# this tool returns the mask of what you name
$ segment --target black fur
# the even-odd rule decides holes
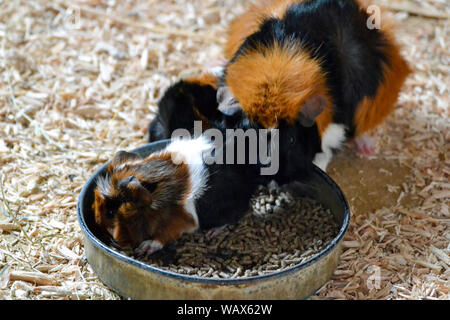
[[[194,107],[198,110],[203,118],[207,119],[208,125],[221,131],[225,138],[226,130],[238,128],[245,129],[254,128],[245,115],[239,112],[231,116],[226,116],[217,110],[216,89],[208,85],[201,85],[183,80],[181,80],[167,89],[159,103],[158,113],[149,126],[149,142],[170,138],[174,130],[179,128],[188,129],[193,136],[194,121],[201,120],[194,112]],[[249,209],[249,200],[261,180],[259,172],[260,164],[242,165],[236,163],[237,151],[235,154],[234,164],[206,164],[208,174],[207,187],[204,193],[195,203],[201,231],[237,222]],[[226,146],[222,146],[224,154]]]
[[[245,140],[246,164],[237,164],[237,137],[234,138],[234,155],[233,164],[207,164],[208,178],[207,187],[204,193],[196,202],[196,209],[199,219],[200,229],[205,230],[237,222],[249,209],[249,201],[259,184],[268,184],[272,179],[281,184],[288,183],[292,181],[305,179],[311,171],[312,161],[320,141],[316,126],[306,128],[300,125],[290,126],[281,121],[279,131],[279,157],[279,171],[274,175],[261,175],[262,165],[259,160],[255,164],[249,163],[249,139]],[[195,104],[191,101],[197,101],[201,98],[197,96],[204,93],[205,88],[198,89],[198,85],[194,85],[181,81],[168,89],[160,103],[160,110],[157,116],[150,126],[150,130],[155,127],[155,123],[161,126],[160,130],[164,135],[151,135],[152,139],[170,137],[174,129],[181,128],[188,129],[192,134],[194,120],[198,120],[193,113],[192,109]],[[264,129],[257,123],[252,123],[242,110],[230,116],[221,113],[217,111],[217,101],[210,102],[217,112],[210,112],[208,107],[203,108],[209,111],[206,117],[210,126],[220,131],[225,140],[227,129],[241,129],[245,131],[249,129]],[[174,111],[183,105],[183,122],[180,118],[181,112]],[[223,145],[223,154],[230,144]],[[165,123],[170,123],[170,127],[166,127]],[[180,92],[180,86],[184,91]]]
[[[202,85],[182,80],[169,87],[161,99],[158,104],[158,112],[156,116],[150,124],[148,128],[149,142],[170,138],[172,133],[175,129],[182,128],[189,130],[193,135],[194,121],[201,120],[196,114],[195,109],[203,116],[211,121],[221,116],[221,113],[217,110],[216,89],[209,85]]]
[[[279,140],[280,150],[280,156],[279,160],[280,166],[280,170],[274,178],[279,184],[285,184],[293,181],[294,180],[303,180],[307,178],[312,171],[313,161],[315,155],[321,151],[320,142],[320,137],[318,133],[317,127],[315,124],[311,127],[305,127],[297,123],[294,125],[289,125],[282,120],[279,125],[279,132],[280,136]]]
[[[249,200],[256,190],[257,186],[261,184],[265,185],[274,180],[281,184],[286,184],[296,180],[305,180],[312,171],[312,161],[316,153],[320,151],[320,140],[316,126],[306,128],[300,125],[289,125],[282,121],[279,128],[279,157],[279,171],[274,175],[261,175],[261,170],[264,166],[258,157],[255,164],[249,163],[250,139],[245,140],[246,164],[237,164],[237,137],[234,138],[234,164],[214,164],[206,165],[209,174],[208,187],[205,193],[196,205],[201,229],[207,229],[237,222],[249,209]],[[251,123],[244,113],[240,112],[232,117],[224,116],[218,121],[214,122],[214,127],[219,129],[225,138],[227,129],[263,129],[256,123]],[[223,147],[223,153],[231,143]],[[259,147],[259,139],[256,143]]]
[[[202,86],[184,81],[179,81],[167,90],[159,104],[159,111],[149,127],[149,142],[169,138],[174,130],[180,128],[187,129],[193,134],[194,121],[200,119],[194,114],[193,107],[197,105],[193,101],[201,101],[203,96],[202,114],[212,128],[219,129],[225,138],[227,129],[241,129],[245,131],[249,129],[264,129],[260,124],[251,122],[243,111],[239,111],[232,115],[225,115],[217,110],[217,102],[211,98],[216,95],[216,90],[209,86]],[[291,126],[281,120],[279,130],[279,159],[280,167],[277,175],[266,177],[257,177],[254,173],[252,179],[259,178],[258,183],[266,183],[272,179],[280,183],[286,183],[295,179],[304,179],[311,170],[312,162],[315,154],[320,151],[320,139],[316,125],[309,128],[304,127],[299,124]],[[251,166],[237,165],[233,170],[244,176]],[[210,170],[217,171],[220,167],[212,166]],[[234,175],[229,168],[224,171],[230,172],[230,177]],[[258,171],[263,166],[258,163]],[[246,154],[245,159],[249,159],[250,155]],[[232,184],[238,183],[235,180]]]
[[[249,209],[249,201],[260,181],[259,169],[257,165],[217,164],[207,165],[208,174],[209,172],[208,187],[204,194],[196,203],[197,212],[199,219],[200,229],[205,230],[237,222]]]
[[[230,62],[231,63],[250,50],[256,50],[261,46],[272,46],[275,42],[279,44],[297,45],[299,50],[309,52],[312,58],[319,59],[329,87],[331,96],[336,107],[333,122],[346,125],[348,138],[353,137],[355,128],[353,121],[356,108],[364,97],[372,97],[376,94],[378,87],[383,81],[382,64],[389,62],[381,50],[389,44],[380,30],[370,29],[365,25],[369,17],[365,11],[359,8],[354,0],[311,0],[292,4],[281,19],[271,18],[263,21],[258,30],[246,39]],[[226,78],[226,69],[224,75]],[[222,79],[222,83],[226,80]]]
[[[333,122],[345,125],[348,139],[354,135],[355,127],[353,121],[356,108],[364,97],[373,97],[383,80],[382,65],[388,61],[382,50],[389,44],[380,30],[366,28],[369,15],[352,0],[309,0],[290,5],[282,19],[270,18],[262,22],[258,30],[247,38],[229,63],[231,63],[250,50],[256,50],[262,46],[271,46],[276,42],[281,45],[297,45],[299,50],[309,52],[312,58],[318,59],[326,79],[335,108]],[[302,126],[299,122],[291,127],[281,120],[279,127],[280,137],[280,172],[272,178],[283,183],[306,176],[315,155],[321,151],[319,134],[316,125],[309,128]],[[192,128],[194,116],[191,108],[202,93],[191,85],[181,82],[168,90],[160,104],[160,114],[156,120],[166,133],[164,137],[168,137],[175,128]],[[245,114],[238,113],[231,117],[218,113],[214,87],[210,87],[203,110],[208,111],[206,117],[214,128],[259,128],[257,123],[250,123]],[[180,86],[187,89],[181,93],[177,91]],[[221,82],[226,80],[226,68]]]
[[[281,45],[297,45],[299,50],[309,52],[311,58],[318,59],[326,79],[333,103],[336,107],[333,122],[344,125],[348,128],[347,139],[354,135],[355,127],[353,121],[356,108],[363,98],[375,96],[379,85],[383,82],[382,65],[388,62],[382,51],[388,44],[382,33],[375,29],[370,31],[365,24],[369,16],[352,0],[308,0],[291,5],[281,19],[271,18],[262,22],[258,31],[247,38],[229,63],[231,63],[250,50],[257,50],[262,46],[271,46],[276,42]],[[317,126],[306,127],[298,123],[290,125],[283,121],[279,122],[280,169],[275,176],[260,176],[261,164],[213,164],[207,166],[209,175],[208,188],[196,204],[201,229],[207,229],[235,222],[248,211],[250,198],[258,184],[264,184],[273,179],[282,184],[305,179],[311,171],[312,162],[316,154],[321,152],[321,143]],[[213,87],[204,87],[181,81],[168,89],[159,105],[159,114],[149,127],[150,141],[166,138],[177,128],[184,128],[192,131],[194,120],[198,120],[192,108],[198,107],[213,128],[217,128],[224,133],[227,128],[260,129],[259,123],[251,123],[243,112],[238,112],[232,116],[223,115],[217,109],[216,92]],[[220,83],[224,83],[226,79],[226,68]]]

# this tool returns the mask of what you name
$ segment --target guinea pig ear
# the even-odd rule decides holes
[[[125,162],[130,161],[142,159],[137,153],[135,153],[124,151],[121,150],[116,153],[111,162],[107,167],[108,174],[112,174],[115,168],[121,164]]]
[[[167,136],[166,131],[162,122],[159,116],[156,116],[150,123],[147,129],[149,142],[153,142],[164,139]]]
[[[137,160],[142,159],[137,153],[129,152],[121,150],[116,153],[112,161],[113,166],[114,165],[117,165],[124,162],[129,161]]]
[[[121,180],[117,185],[119,190],[123,192],[126,196],[135,201],[139,201],[141,203],[146,203],[148,204],[152,202],[152,193],[155,189],[149,191],[148,183],[139,181],[139,179],[134,176],[130,176]]]
[[[313,126],[316,118],[318,116],[323,112],[327,103],[327,99],[323,96],[319,95],[313,95],[307,99],[303,103],[300,110],[299,117],[299,123],[305,127],[309,127]]]
[[[130,176],[121,180],[118,184],[118,188],[121,189],[133,188],[138,189],[136,188],[141,188],[142,186],[139,180],[134,176]]]
[[[228,86],[223,86],[218,88],[217,93],[217,101],[219,106],[218,107],[219,111],[226,115],[231,116],[242,109],[241,105],[239,103],[234,97],[230,91]]]
[[[92,205],[92,209],[94,212],[95,222],[100,226],[102,223],[103,218],[103,214],[102,214],[106,209],[106,202],[105,198],[98,189],[97,187],[94,191],[94,202]]]

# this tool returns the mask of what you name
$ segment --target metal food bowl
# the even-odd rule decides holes
[[[348,204],[341,190],[331,178],[319,168],[315,167],[311,180],[303,183],[295,183],[295,190],[299,195],[312,197],[330,209],[340,227],[338,234],[323,250],[309,260],[281,271],[266,275],[234,279],[212,279],[180,274],[150,266],[118,252],[112,249],[100,240],[100,235],[94,223],[94,216],[91,208],[93,201],[93,192],[95,185],[95,178],[106,170],[106,164],[89,179],[83,188],[78,199],[77,210],[78,219],[84,235],[83,242],[87,259],[89,263],[98,276],[105,284],[124,298],[139,299],[299,299],[306,298],[311,295],[328,281],[338,264],[342,248],[341,242],[348,227],[350,218],[350,212]],[[170,140],[164,140],[143,146],[133,151],[144,157],[163,148]]]

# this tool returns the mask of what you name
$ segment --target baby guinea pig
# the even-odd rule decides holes
[[[365,134],[381,123],[394,108],[400,90],[411,69],[400,54],[400,48],[395,42],[392,29],[386,17],[381,15],[381,28],[369,26],[370,17],[363,1],[345,0],[264,0],[256,3],[245,13],[230,25],[224,57],[229,60],[219,81],[218,90],[219,109],[228,115],[241,108],[252,122],[256,122],[265,128],[290,127],[292,144],[287,150],[297,154],[285,156],[293,161],[304,153],[317,165],[325,170],[334,152],[348,140],[354,138],[358,149],[363,154],[370,155],[374,153],[374,141]]]
[[[143,158],[134,153],[119,151],[107,167],[106,175],[98,177],[93,208],[96,225],[110,238],[112,243],[120,247],[131,247],[138,256],[147,256],[162,248],[168,243],[179,238],[183,233],[216,228],[235,222],[248,211],[250,198],[259,182],[257,167],[250,165],[205,164],[204,153],[211,150],[212,144],[202,136],[195,139],[174,140],[162,150]]]

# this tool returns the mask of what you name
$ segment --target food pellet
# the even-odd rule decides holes
[[[162,269],[187,275],[193,275],[206,278],[217,278],[221,279],[250,277],[260,275],[265,275],[284,270],[310,259],[326,247],[338,233],[339,227],[329,209],[324,208],[321,204],[312,199],[295,197],[289,192],[276,189],[271,191],[261,185],[251,200],[251,211],[237,223],[233,225],[229,225],[216,237],[208,240],[203,232],[185,234],[179,239],[147,258],[140,260],[150,265]]]

